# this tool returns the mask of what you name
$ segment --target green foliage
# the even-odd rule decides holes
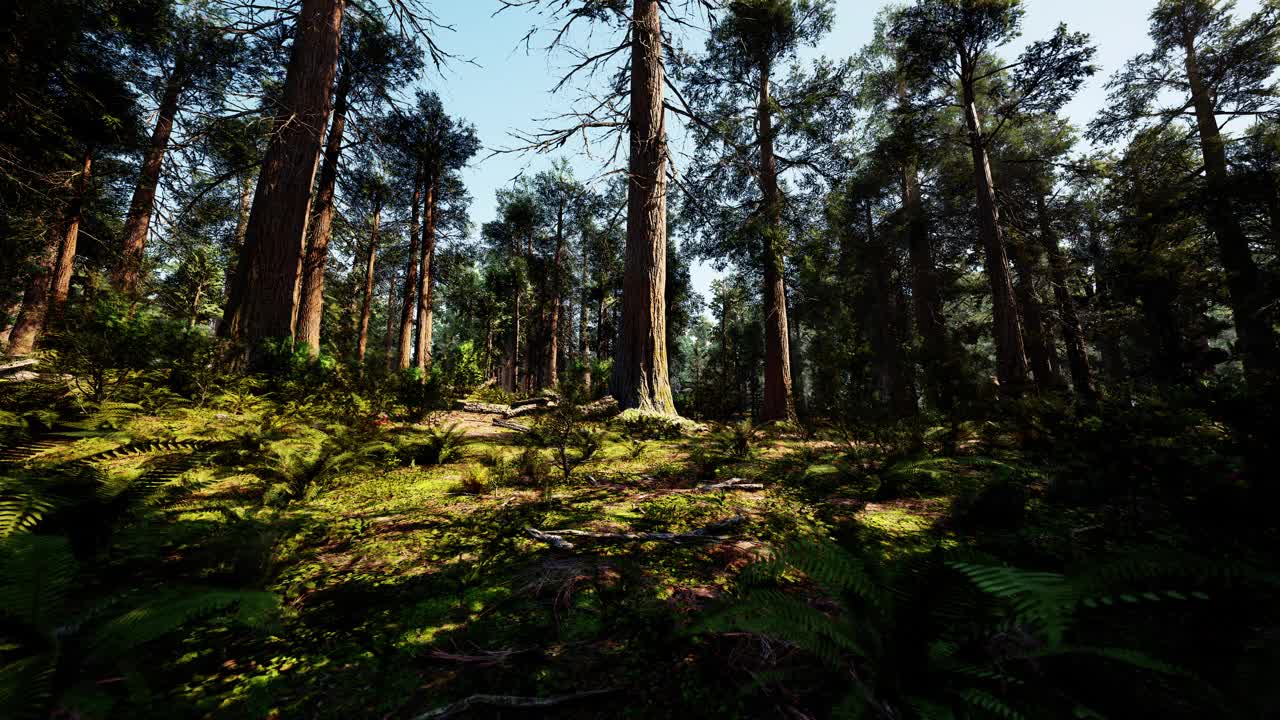
[[[746,631],[781,640],[819,659],[837,675],[853,679],[853,686],[837,705],[852,718],[866,714],[919,717],[1071,717],[1071,711],[1100,701],[1093,684],[1103,680],[1114,687],[1110,673],[1125,671],[1136,681],[1145,675],[1201,683],[1184,670],[1133,647],[1090,644],[1098,609],[1106,606],[1093,596],[1100,586],[1095,578],[1019,569],[978,559],[948,560],[940,552],[899,558],[886,563],[869,555],[858,557],[827,541],[800,540],[790,543],[742,572],[735,600],[700,623],[698,632]],[[1190,595],[1178,591],[1123,593],[1116,578],[1109,575],[1110,591],[1130,603],[1184,603]],[[1116,709],[1142,706],[1146,699],[1136,695],[1106,698]],[[1145,576],[1156,569],[1126,560],[1120,565],[1133,574]],[[1105,668],[1079,662],[1080,658],[1106,659]]]
[[[649,440],[679,439],[691,431],[693,423],[683,418],[631,409],[623,412],[612,421],[620,432],[631,438]]]
[[[463,449],[468,443],[465,431],[457,422],[449,425],[428,428],[423,431],[399,436],[396,441],[401,460],[406,463],[425,466],[440,465],[451,463],[462,457]]]
[[[760,434],[749,419],[730,425],[713,435],[713,441],[718,450],[727,457],[739,460],[750,458],[754,445],[760,440]]]
[[[122,595],[83,612],[71,612],[71,588],[79,570],[66,540],[59,537],[21,533],[0,538],[0,614],[5,624],[7,642],[0,654],[0,702],[11,717],[45,717],[59,695],[72,712],[79,703],[111,704],[106,690],[92,682],[105,669],[128,672],[129,659],[142,647],[200,621],[239,609],[233,617],[249,624],[261,624],[276,612],[277,598],[269,593],[206,589],[162,589],[143,596]]]

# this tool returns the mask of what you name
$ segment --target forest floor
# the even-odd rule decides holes
[[[388,466],[334,474],[319,491],[280,506],[270,502],[270,484],[257,469],[221,463],[193,473],[199,489],[121,532],[92,573],[88,595],[182,584],[266,588],[279,596],[283,612],[264,630],[211,620],[153,651],[154,667],[140,668],[150,690],[130,695],[131,717],[354,718],[527,717],[538,713],[492,706],[509,700],[490,698],[467,708],[453,704],[481,694],[551,699],[556,707],[540,716],[579,718],[736,717],[779,716],[791,700],[765,693],[773,707],[761,708],[753,674],[790,652],[754,636],[697,633],[698,624],[732,588],[740,570],[778,544],[796,536],[856,537],[892,556],[958,542],[946,520],[954,498],[988,471],[957,457],[873,471],[875,447],[792,435],[761,436],[746,458],[715,454],[710,434],[677,439],[632,440],[615,430],[569,481],[533,485],[518,477],[498,478],[524,452],[521,435],[494,427],[490,417],[456,412],[447,417],[468,435],[459,459],[437,466]],[[131,436],[228,437],[237,415],[185,409],[179,413],[137,417],[125,429]],[[1091,522],[1085,514],[1053,513],[1016,541],[1070,545]],[[69,457],[97,453],[125,439],[88,438],[49,451]],[[601,537],[538,535],[566,530],[608,535]],[[286,446],[301,432],[285,429],[274,443]],[[471,481],[483,467],[487,482]]]

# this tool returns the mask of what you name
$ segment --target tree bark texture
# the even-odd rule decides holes
[[[46,228],[46,247],[28,281],[22,300],[21,306],[9,335],[9,343],[5,353],[9,357],[16,357],[28,355],[34,350],[35,344],[44,325],[44,320],[48,305],[53,273],[57,260],[62,238],[60,233],[56,233],[53,228]]]
[[[357,364],[362,368],[366,356],[375,280],[376,258],[379,240],[381,213],[380,204],[375,202],[371,223],[371,232],[365,268],[364,286],[357,333]]]
[[[420,165],[415,176],[411,205],[410,241],[400,320],[398,347],[398,366],[402,371],[411,367],[413,344],[413,329],[418,287],[418,273],[421,224],[421,203],[425,178]]]
[[[122,252],[113,276],[113,284],[117,290],[129,297],[136,296],[158,186],[179,104],[180,97],[185,85],[185,70],[179,61],[168,78],[157,113],[156,124],[139,173],[124,226]]]
[[[669,378],[665,333],[666,235],[666,185],[667,151],[665,127],[663,45],[661,26],[661,7],[658,0],[633,0],[630,85],[630,153],[628,187],[628,219],[621,324],[611,385],[612,393],[622,408],[635,408],[665,414],[676,414]]]
[[[1058,383],[1054,368],[1051,335],[1047,330],[1042,307],[1035,290],[1036,259],[1026,237],[1016,237],[1008,244],[1016,271],[1015,294],[1018,304],[1024,332],[1024,345],[1036,384],[1041,390],[1048,390]]]
[[[760,165],[758,174],[762,198],[763,280],[765,354],[764,359],[764,394],[760,415],[762,422],[794,421],[796,417],[792,388],[783,252],[779,245],[784,241],[785,231],[782,225],[782,200],[777,177],[777,164],[774,148],[772,101],[770,95],[770,64],[766,61],[760,66],[757,116]]]
[[[1036,199],[1041,242],[1048,257],[1052,285],[1059,316],[1073,387],[1078,395],[1088,404],[1094,403],[1098,398],[1089,361],[1083,328],[1074,299],[1071,294],[1068,279],[1068,266],[1049,217],[1045,198],[1038,195]]]
[[[296,21],[296,30],[285,83],[283,102],[263,163],[246,232],[249,260],[242,321],[249,348],[251,365],[260,365],[265,358],[263,341],[282,340],[292,344],[303,252],[309,220],[311,195],[329,115],[332,90],[338,63],[345,0],[303,0]]]
[[[1268,312],[1268,303],[1258,270],[1234,207],[1226,153],[1226,145],[1216,118],[1214,102],[1200,70],[1194,35],[1189,32],[1184,37],[1185,66],[1195,112],[1209,194],[1207,220],[1217,239],[1220,260],[1226,273],[1231,308],[1241,354],[1247,374],[1253,382],[1261,375],[1275,371],[1276,339]]]
[[[418,294],[416,367],[426,373],[432,362],[433,308],[434,258],[436,246],[437,203],[440,183],[438,173],[429,173],[425,181],[423,211],[421,260],[419,277],[420,285]]]
[[[980,238],[985,256],[985,267],[992,293],[993,337],[996,349],[997,378],[1004,392],[1016,395],[1027,384],[1028,364],[999,216],[987,147],[976,106],[974,89],[971,83],[966,83],[964,89],[965,117],[972,154]]]
[[[335,205],[336,183],[344,135],[350,85],[348,77],[344,74],[337,86],[331,122],[313,210],[310,236],[303,262],[296,331],[296,342],[306,347],[312,357],[319,355],[324,303],[325,278]]]
[[[67,208],[63,223],[63,233],[56,264],[54,268],[48,308],[44,323],[45,327],[58,323],[64,314],[74,270],[74,263],[77,251],[79,231],[91,173],[94,151],[88,150],[84,154],[80,173],[76,182],[76,190]]]

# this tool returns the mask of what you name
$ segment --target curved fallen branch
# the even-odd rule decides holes
[[[526,433],[530,432],[531,428],[521,424],[501,419],[496,419],[492,422],[496,426],[522,433]]]
[[[733,537],[713,534],[746,523],[746,517],[739,515],[728,519],[714,523],[688,533],[664,533],[660,532],[640,533],[620,533],[598,532],[569,529],[548,531],[530,527],[524,529],[532,537],[548,544],[557,549],[570,550],[575,549],[575,544],[565,537],[569,537],[602,542],[640,542],[661,541],[679,543],[685,542],[726,541],[734,539]]]
[[[413,720],[433,720],[452,716],[478,705],[512,708],[541,708],[550,707],[564,703],[599,696],[616,692],[616,688],[606,688],[544,698],[482,694],[478,694],[417,716]]]

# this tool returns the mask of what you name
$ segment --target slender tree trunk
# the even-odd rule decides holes
[[[1054,231],[1048,213],[1045,198],[1039,194],[1036,199],[1041,241],[1048,257],[1054,295],[1058,310],[1073,386],[1076,392],[1086,404],[1091,405],[1097,401],[1098,395],[1088,357],[1084,333],[1075,302],[1070,292],[1067,261],[1061,250],[1058,237]]]
[[[433,268],[436,240],[436,216],[439,188],[439,178],[433,173],[429,173],[425,181],[425,189],[423,207],[422,244],[417,319],[417,344],[416,367],[425,373],[431,365],[433,322]]]
[[[864,206],[867,237],[868,269],[872,298],[866,323],[871,335],[870,344],[875,358],[877,381],[880,397],[894,417],[907,417],[915,412],[914,398],[909,391],[905,372],[906,362],[902,355],[902,345],[898,330],[899,314],[891,264],[885,239],[876,232],[870,200]]]
[[[388,279],[387,320],[384,339],[385,349],[385,367],[388,372],[392,371],[396,364],[396,331],[395,308],[396,291],[398,283],[393,271]]]
[[[33,351],[36,341],[44,325],[53,273],[56,264],[62,236],[46,226],[46,246],[28,281],[19,310],[9,334],[9,343],[6,349],[7,357],[16,357],[28,355]]]
[[[416,309],[418,277],[421,203],[425,178],[421,164],[415,174],[414,187],[411,202],[410,242],[404,288],[400,322],[398,351],[398,367],[402,370],[410,368],[412,359],[414,314]]]
[[[323,314],[325,278],[335,205],[336,183],[343,142],[350,84],[349,74],[344,73],[337,85],[331,123],[312,215],[313,219],[309,241],[303,261],[296,334],[296,343],[305,346],[312,357],[319,355]]]
[[[277,338],[292,344],[303,253],[310,213],[311,192],[316,174],[338,61],[345,0],[302,0],[284,90],[282,110],[275,123],[273,136],[263,160],[245,240],[250,260],[244,300],[243,323],[252,365],[261,365],[265,358],[263,341]]]
[[[122,253],[113,276],[113,286],[129,298],[136,295],[158,185],[185,81],[185,70],[182,62],[178,62],[169,77],[157,114],[156,124],[137,180],[124,227]]]
[[[612,392],[622,408],[635,408],[665,414],[677,413],[669,381],[665,326],[666,244],[666,182],[667,150],[665,126],[663,47],[660,0],[633,0],[630,93],[630,153],[628,195],[628,221],[621,326],[611,384]]]
[[[236,261],[232,267],[228,267],[225,279],[227,297],[222,318],[218,325],[217,334],[221,338],[239,340],[242,334],[243,300],[248,277],[249,257],[246,252],[245,237],[254,194],[254,184],[252,178],[246,175],[241,182],[240,207],[235,236]]]
[[[757,116],[760,165],[758,176],[763,200],[762,209],[764,329],[765,343],[764,370],[764,394],[760,417],[763,422],[795,420],[796,414],[793,400],[783,254],[779,246],[783,239],[784,230],[781,222],[782,200],[778,185],[770,88],[771,67],[768,62],[762,62],[760,69]]]
[[[905,213],[909,261],[912,268],[911,288],[916,327],[922,341],[922,362],[928,383],[928,397],[937,409],[947,415],[954,409],[955,395],[950,369],[951,361],[942,300],[928,227],[914,158],[907,156],[901,167],[902,202]]]
[[[799,317],[794,312],[789,315],[789,328],[791,335],[789,339],[789,348],[791,355],[792,381],[797,417],[808,417],[808,408],[805,375],[804,354],[801,345],[801,335],[802,331]]]
[[[964,84],[965,117],[972,154],[980,237],[985,255],[985,267],[992,292],[993,336],[996,348],[997,378],[1004,393],[1017,395],[1027,383],[1028,365],[1012,282],[999,217],[986,142],[983,136],[972,83]]]
[[[589,277],[589,238],[588,233],[584,228],[582,237],[581,292],[579,327],[579,360],[583,369],[582,381],[585,389],[590,395],[592,384],[592,362],[590,354],[589,331],[589,290],[590,286]]]
[[[1276,339],[1268,311],[1268,302],[1258,270],[1234,206],[1225,145],[1217,120],[1213,100],[1200,71],[1194,35],[1187,33],[1184,37],[1185,65],[1195,112],[1208,186],[1207,220],[1217,239],[1219,256],[1227,276],[1227,287],[1242,360],[1252,385],[1274,371],[1276,364]]]
[[[372,225],[366,265],[363,298],[361,306],[358,327],[357,354],[357,363],[361,368],[362,373],[367,349],[369,324],[371,316],[375,277],[376,257],[379,239],[381,207],[379,202],[375,202],[372,217]]]
[[[1019,237],[1008,243],[1017,275],[1014,288],[1024,331],[1024,345],[1036,383],[1041,390],[1051,389],[1057,382],[1053,367],[1052,348],[1049,340],[1051,336],[1046,330],[1042,308],[1035,292],[1035,259],[1025,237]]]
[[[70,284],[74,273],[74,262],[77,252],[78,238],[93,160],[93,150],[87,150],[83,157],[81,170],[77,182],[75,194],[68,206],[63,227],[63,236],[53,275],[48,311],[45,320],[46,327],[61,321],[69,295]]]
[[[564,250],[564,207],[562,203],[558,211],[557,220],[556,243],[551,281],[551,292],[550,315],[548,323],[548,337],[546,380],[547,386],[554,387],[559,383],[558,368],[560,344],[560,330],[561,306],[563,302],[561,280]]]

